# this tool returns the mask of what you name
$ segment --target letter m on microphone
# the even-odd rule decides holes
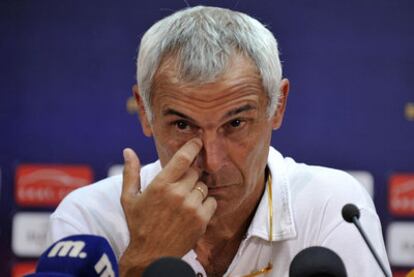
[[[106,254],[104,253],[94,268],[95,268],[96,273],[98,273],[100,277],[115,277],[115,274],[113,270],[111,262]]]
[[[85,248],[85,242],[83,241],[74,241],[68,240],[66,241],[61,241],[55,244],[51,250],[49,252],[47,256],[49,257],[53,257],[57,256],[62,257],[83,258],[82,259],[87,257],[87,253],[81,251]]]

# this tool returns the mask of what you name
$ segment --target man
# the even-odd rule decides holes
[[[72,234],[91,233],[106,237],[119,258],[121,276],[139,276],[147,265],[161,256],[181,256],[199,273],[205,276],[249,276],[253,272],[269,276],[287,276],[290,263],[296,254],[306,247],[318,245],[334,250],[343,259],[349,276],[380,276],[381,272],[356,229],[341,218],[341,210],[344,204],[352,202],[361,209],[361,220],[383,261],[388,266],[379,220],[370,197],[354,179],[345,173],[337,170],[300,164],[289,158],[285,158],[270,145],[272,131],[281,127],[289,90],[289,81],[282,76],[276,40],[262,24],[247,15],[225,9],[206,7],[194,7],[177,12],[153,25],[142,38],[137,65],[138,85],[132,89],[138,104],[141,125],[145,134],[154,137],[159,161],[141,168],[137,155],[130,149],[124,149],[125,168],[122,176],[113,177],[75,191],[66,198],[51,217],[49,239],[53,241]]]

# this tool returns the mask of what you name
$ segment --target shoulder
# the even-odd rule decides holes
[[[363,210],[375,217],[377,217],[373,201],[364,187],[353,177],[344,171],[326,167],[310,165],[303,163],[299,163],[292,159],[284,157],[278,152],[271,147],[269,165],[276,178],[284,179],[284,184],[289,195],[289,204],[293,213],[298,228],[303,227],[306,225],[317,227],[332,221],[331,229],[342,220],[341,212],[344,205],[351,203],[355,204],[359,209]]]
[[[272,148],[269,155],[273,161],[268,163],[270,167],[273,162],[272,174],[284,176],[286,189],[289,193],[289,206],[292,211],[297,237],[289,242],[297,252],[306,247],[314,245],[320,245],[335,251],[343,260],[350,276],[377,276],[378,272],[372,261],[371,254],[353,225],[345,222],[342,216],[342,207],[350,202],[359,208],[361,213],[360,218],[361,225],[372,240],[383,261],[387,262],[386,254],[381,231],[381,225],[372,200],[365,188],[351,175],[344,171],[326,167],[299,163],[290,158],[286,158]],[[357,253],[359,258],[355,260]]]
[[[302,163],[298,163],[287,157],[287,162],[289,170],[288,175],[290,188],[293,196],[300,197],[307,197],[307,201],[318,202],[333,201],[339,205],[348,203],[352,203],[364,206],[366,208],[373,208],[372,200],[365,188],[355,178],[345,171],[321,166],[308,165]]]
[[[362,204],[372,204],[372,201],[366,189],[352,176],[345,171],[322,166],[309,165],[304,163],[299,163],[289,157],[284,157],[275,149],[271,148],[269,154],[269,165],[272,173],[284,181],[289,190],[293,201],[300,200],[310,204],[315,204],[327,201],[332,198],[339,202],[346,201],[356,202]]]

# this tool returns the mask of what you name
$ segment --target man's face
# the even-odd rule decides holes
[[[209,187],[208,195],[216,198],[218,206],[216,216],[225,215],[248,206],[257,204],[257,196],[262,193],[264,186],[264,170],[266,165],[272,129],[279,127],[283,116],[285,97],[282,98],[283,107],[273,116],[267,116],[267,97],[262,85],[262,81],[257,69],[251,60],[241,55],[234,55],[231,60],[225,73],[212,83],[197,85],[184,83],[178,79],[172,59],[163,62],[154,79],[152,102],[153,122],[147,122],[141,105],[141,121],[145,134],[154,136],[159,159],[164,167],[178,149],[191,138],[200,137],[203,143],[203,148],[194,164],[201,173],[200,179]]]

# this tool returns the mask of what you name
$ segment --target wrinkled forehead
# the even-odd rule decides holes
[[[166,89],[171,86],[178,87],[186,87],[196,89],[200,86],[211,85],[218,83],[225,82],[229,83],[242,81],[260,83],[263,91],[262,78],[256,65],[250,57],[245,54],[236,51],[229,55],[222,68],[218,68],[213,72],[208,72],[211,74],[203,74],[195,75],[189,72],[192,68],[187,68],[182,65],[182,61],[179,52],[171,52],[163,57],[157,70],[154,75],[151,91],[152,98],[154,98],[155,94],[161,90]]]

